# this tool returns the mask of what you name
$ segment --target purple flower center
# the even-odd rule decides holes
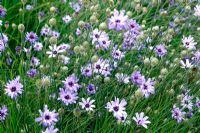
[[[117,106],[113,107],[113,108],[115,112],[119,111],[119,107]]]
[[[73,82],[69,82],[68,84],[71,88],[74,84]]]
[[[57,54],[57,51],[53,51],[53,54]]]
[[[119,23],[120,23],[120,20],[117,20],[114,22]]]
[[[11,90],[11,92],[15,92],[16,91],[16,87],[12,87]]]
[[[189,45],[189,42],[184,43],[187,45]]]
[[[100,65],[96,65],[96,69],[100,69],[102,67]]]
[[[135,28],[135,25],[133,24],[129,25],[132,27],[130,28]]]
[[[88,104],[89,103],[85,104],[85,108],[89,108],[91,106]]]
[[[46,120],[49,120],[50,118],[49,114],[48,116],[47,114],[45,117]]]
[[[68,100],[72,98],[68,95],[66,95],[65,98],[66,99]]]
[[[30,39],[34,39],[35,38],[33,34],[30,34],[29,38],[30,36]]]
[[[158,49],[158,52],[162,52],[162,50],[160,49]]]
[[[0,112],[0,116],[3,117],[5,114],[2,112]]]
[[[99,38],[99,35],[97,34],[94,35],[96,36],[94,37]]]

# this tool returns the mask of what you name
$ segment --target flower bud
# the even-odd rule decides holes
[[[135,96],[138,100],[139,99],[143,97],[143,94],[141,90],[139,89],[138,88],[135,92]]]
[[[97,21],[97,17],[94,15],[93,14],[90,18],[90,22],[93,23],[95,23]]]
[[[93,55],[95,56],[92,56],[91,60],[93,63],[98,61],[99,57],[97,55]]]
[[[99,27],[100,30],[106,30],[107,28],[107,24],[104,22],[100,24]]]
[[[55,26],[56,24],[56,19],[55,18],[51,18],[49,21],[49,23],[51,26]]]
[[[51,8],[50,6],[50,11],[53,15],[56,11],[56,8],[52,6]]]
[[[127,11],[126,15],[130,18],[131,18],[133,13],[131,11]]]
[[[84,28],[85,24],[85,22],[84,21],[80,21],[79,20],[78,25],[80,28]]]
[[[104,80],[104,82],[108,83],[109,81],[110,83],[110,78],[109,77],[105,77]]]
[[[159,61],[158,60],[156,57],[152,57],[151,60],[151,65],[153,66],[157,65]]]
[[[52,45],[56,45],[57,43],[57,38],[55,37],[51,37],[49,40],[50,44]]]
[[[19,24],[18,26],[18,30],[22,33],[23,31],[24,33],[25,27],[23,24]]]

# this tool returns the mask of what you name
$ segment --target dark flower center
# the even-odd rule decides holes
[[[158,49],[158,52],[162,52],[162,50],[160,49]]]
[[[67,95],[66,94],[65,99],[69,100],[71,98],[69,97],[71,96]]]
[[[15,92],[16,91],[16,87],[12,87],[11,90],[11,92]]]
[[[99,35],[97,34],[94,35],[96,36],[94,37],[99,38]]]
[[[135,28],[135,25],[133,24],[129,25],[132,27],[130,28]]]
[[[144,89],[147,90],[148,88],[148,86],[146,85],[144,85]]]
[[[186,42],[186,45],[189,45],[189,42]]]
[[[87,69],[84,71],[87,73],[90,71]]]
[[[101,68],[100,65],[96,65],[96,69],[100,69]]]
[[[57,54],[57,51],[53,51],[53,54]]]
[[[117,111],[115,112],[119,111],[119,107],[118,106],[114,106],[116,107],[113,107],[114,111]]]
[[[120,23],[120,20],[117,20],[114,22],[119,23]]]
[[[103,44],[106,44],[106,41],[102,41]]]
[[[2,112],[0,112],[0,116],[3,117],[5,114]]]
[[[86,105],[85,103],[85,107],[88,108],[91,106],[87,103]]]
[[[29,39],[34,39],[34,35],[31,34],[29,37],[31,38]]]
[[[69,82],[68,85],[72,87],[74,84],[73,82]]]
[[[45,117],[46,120],[49,120],[50,118],[49,114],[48,116],[47,114]]]

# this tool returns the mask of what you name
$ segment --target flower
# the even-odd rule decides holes
[[[125,57],[125,53],[121,51],[115,47],[114,47],[112,51],[112,57],[117,60],[120,60]]]
[[[40,117],[36,118],[35,121],[38,122],[44,126],[51,126],[55,124],[57,121],[58,123],[58,112],[57,114],[55,110],[51,111],[49,110],[47,105],[44,105],[44,111],[43,112],[40,110],[39,109]]]
[[[134,35],[135,33],[135,37],[136,36],[140,34],[140,30],[141,28],[139,24],[134,20],[133,19],[129,19],[128,22],[128,30],[132,32]]]
[[[13,99],[16,99],[17,96],[21,94],[22,94],[23,88],[22,90],[23,86],[20,82],[20,78],[18,75],[14,80],[10,81],[6,84],[5,93],[6,94]]]
[[[196,49],[196,46],[197,42],[195,42],[193,37],[190,35],[187,37],[183,36],[182,41],[182,42],[185,48],[186,47],[187,49],[194,50]]]
[[[134,71],[131,76],[131,81],[135,84],[140,86],[141,85],[145,82],[145,77],[142,75],[141,75],[140,71]]]
[[[6,9],[1,6],[0,7],[0,17],[5,17],[6,15]]]
[[[136,113],[134,118],[133,116],[133,120],[137,123],[135,124],[140,125],[147,129],[147,124],[151,123],[148,119],[149,117],[148,116],[144,116],[144,112],[140,112],[142,113]]]
[[[176,107],[176,105],[174,105],[172,111],[171,110],[172,114],[172,118],[176,119],[178,123],[182,122],[185,118],[184,119],[184,115],[187,114],[180,109],[181,108]]]
[[[78,99],[77,92],[72,92],[72,91],[61,88],[60,89],[59,96],[58,100],[61,100],[67,107],[69,104],[73,104],[76,103],[77,99]]]
[[[38,39],[38,37],[36,33],[32,32],[27,32],[26,35],[26,41],[31,42],[29,43],[34,44]]]
[[[6,118],[8,114],[8,110],[6,106],[4,104],[1,108],[0,106],[0,121],[4,121]]]
[[[111,29],[116,29],[117,31],[124,30],[128,27],[127,26],[128,17],[129,16],[125,15],[125,11],[123,10],[124,11],[119,11],[115,9],[114,10],[113,15],[112,17],[108,19],[108,28]]]
[[[88,94],[90,94],[91,95],[96,93],[96,86],[95,88],[94,84],[90,84],[87,86],[87,90]]]
[[[36,66],[40,65],[40,60],[36,57],[32,57],[31,60],[31,65]]]
[[[188,95],[186,95],[182,98],[181,103],[182,108],[186,108],[190,110],[192,110],[193,105],[192,100],[193,97]]]
[[[37,51],[41,51],[43,47],[42,43],[38,42],[36,42],[33,46],[34,50]]]
[[[122,115],[117,115],[116,117],[118,121],[123,122],[125,122],[127,117],[127,113],[124,111],[120,114]]]
[[[166,55],[167,51],[164,45],[162,43],[161,45],[157,45],[155,48],[155,50],[156,54],[160,57],[162,57]]]
[[[194,13],[195,11],[194,16],[195,16],[199,17],[200,15],[200,5],[196,5],[194,9]]]
[[[35,69],[31,69],[27,71],[27,75],[30,77],[35,77],[37,74],[37,70]]]
[[[149,79],[146,81],[141,85],[140,84],[140,89],[143,94],[146,98],[148,98],[150,94],[154,94],[155,92],[154,86],[154,82],[150,79]]]
[[[197,97],[196,96],[196,101],[195,106],[198,107],[198,112],[200,112],[200,99]]]
[[[69,76],[63,81],[62,82],[64,83],[64,87],[69,90],[75,92],[77,92],[80,87],[81,89],[81,85],[78,84],[79,79],[74,75],[76,74],[73,74]]]
[[[90,64],[85,65],[87,66],[81,67],[81,73],[83,76],[90,77],[92,76],[92,65]]]
[[[42,131],[42,133],[57,133],[58,131],[58,129],[56,128],[53,127],[55,126],[49,126],[51,127],[47,127],[45,131]]]
[[[94,73],[99,73],[106,77],[107,76],[111,74],[111,70],[112,70],[109,63],[109,60],[105,59],[98,59],[96,63],[94,63],[93,68]]]
[[[129,82],[130,77],[128,75],[121,73],[117,73],[115,76],[120,83],[123,83],[128,84]]]
[[[79,104],[81,107],[81,108],[86,110],[87,111],[93,111],[95,107],[95,105],[93,103],[96,101],[94,100],[90,100],[90,97],[89,97],[86,99],[82,98],[81,100],[83,101],[79,102]]]
[[[44,36],[50,36],[52,33],[51,29],[47,26],[43,26],[45,27],[42,27],[41,31],[41,35]]]
[[[193,66],[193,65],[190,61],[189,59],[184,59],[180,61],[181,67],[182,68],[192,68]]]
[[[45,53],[49,55],[49,58],[53,58],[52,57],[54,58],[58,56],[57,55],[64,52],[64,50],[62,49],[60,49],[59,45],[58,47],[55,45],[51,46],[49,46],[50,51],[48,51]]]
[[[70,22],[72,19],[69,15],[67,15],[62,18],[62,19],[66,24]]]
[[[115,96],[115,100],[107,103],[106,108],[106,110],[107,108],[109,112],[113,112],[113,113],[115,117],[119,117],[123,116],[125,109],[125,105],[126,107],[127,103],[125,99],[122,99],[120,102],[119,98],[116,98]]]

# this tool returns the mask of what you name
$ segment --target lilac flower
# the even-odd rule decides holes
[[[38,37],[36,33],[32,32],[27,32],[26,35],[26,41],[31,42],[29,43],[34,44],[38,39]]]
[[[65,43],[61,43],[63,44],[59,45],[59,49],[62,50],[69,50],[70,49],[70,45]]]
[[[124,30],[128,27],[127,26],[128,16],[125,15],[125,11],[124,10],[119,12],[118,10],[114,9],[113,15],[112,17],[108,19],[108,28],[111,29],[116,29],[117,31]]]
[[[97,30],[99,29],[94,29],[92,33],[91,32],[90,36],[92,39],[92,44],[95,44],[96,49],[108,49],[109,45],[110,47],[111,40],[110,42],[109,37],[107,33],[103,31]]]
[[[42,133],[57,133],[58,131],[58,129],[56,128],[53,127],[55,126],[49,126],[51,127],[47,127],[45,131],[42,131]]]
[[[4,104],[1,108],[0,106],[0,121],[4,121],[6,118],[8,114],[8,110],[6,106]]]
[[[148,119],[149,117],[148,116],[144,116],[144,112],[140,112],[142,113],[136,113],[134,118],[133,116],[133,119],[136,123],[139,127],[140,125],[147,129],[147,124],[151,123]]]
[[[193,106],[193,105],[192,101],[193,97],[188,95],[184,95],[183,99],[181,100],[181,104],[182,108],[186,108],[190,110],[192,110]]]
[[[125,122],[127,117],[127,114],[124,110],[122,113],[116,116],[117,120],[121,122]]]
[[[43,47],[42,43],[38,42],[34,43],[33,47],[35,51],[41,51]]]
[[[131,19],[129,20],[128,21],[128,30],[130,31],[137,36],[138,35],[140,34],[141,27],[140,26],[135,20]]]
[[[4,44],[7,44],[8,42],[8,36],[4,34],[0,34],[0,40],[2,40]]]
[[[115,76],[120,83],[123,83],[128,84],[129,82],[130,77],[125,74],[121,73],[117,73]]]
[[[18,95],[22,94],[23,88],[22,90],[23,86],[20,82],[20,77],[19,76],[17,77],[13,80],[10,81],[6,84],[5,93],[6,94],[13,99],[16,99]]]
[[[191,63],[189,59],[184,59],[180,61],[181,67],[182,68],[187,68],[185,69],[189,68],[192,68],[193,66],[192,61]]]
[[[192,59],[198,64],[200,64],[200,51],[196,51],[193,58]]]
[[[196,102],[195,105],[198,109],[198,112],[200,112],[200,100],[197,96],[196,98]]]
[[[42,28],[41,31],[41,35],[44,36],[50,36],[52,32],[50,28],[47,26],[46,26]]]
[[[37,70],[35,69],[29,69],[31,70],[27,71],[27,76],[31,77],[32,78],[36,76],[37,74]]]
[[[88,94],[90,94],[91,95],[96,93],[96,88],[94,84],[90,84],[87,86],[87,90]]]
[[[81,67],[81,73],[83,76],[90,77],[92,76],[92,65],[90,64],[85,65],[87,66]]]
[[[59,56],[63,64],[65,64],[65,65],[69,63],[70,62],[70,58],[66,56],[62,55]]]
[[[133,48],[136,44],[136,39],[137,35],[132,33],[131,31],[128,31],[124,33],[124,36],[122,45],[124,50],[129,50]]]
[[[65,15],[67,16],[62,17],[62,21],[63,20],[65,24],[68,24],[72,19],[69,15]]]
[[[73,10],[77,13],[81,10],[82,4],[80,2],[74,3],[75,2],[71,2],[69,3],[71,8],[73,8]]]
[[[187,37],[183,36],[182,41],[182,42],[185,48],[186,47],[187,49],[194,50],[196,49],[196,46],[197,42],[195,42],[193,37],[190,35]]]
[[[111,74],[111,71],[112,69],[110,65],[109,60],[105,59],[99,59],[96,63],[95,62],[93,66],[94,68],[93,67],[94,73],[99,73],[106,77],[107,76]]]
[[[127,101],[126,103],[125,99],[122,99],[120,102],[119,98],[115,98],[115,100],[107,103],[106,108],[106,110],[107,108],[109,112],[113,112],[114,116],[117,118],[123,116],[123,115],[125,111],[125,106],[127,105]]]
[[[5,44],[1,39],[0,41],[0,53],[4,51],[6,49],[7,45],[8,44]]]
[[[31,65],[36,66],[40,65],[40,60],[36,57],[32,57],[31,60]]]
[[[164,45],[162,43],[161,45],[157,45],[155,48],[155,50],[156,54],[160,57],[162,57],[166,55],[167,51]]]
[[[200,15],[200,5],[196,5],[194,9],[194,13],[195,11],[194,16],[195,16],[199,17]]]
[[[115,47],[114,47],[112,51],[112,57],[117,60],[120,60],[125,57],[125,53],[121,51]]]
[[[80,36],[82,32],[81,31],[78,27],[76,30],[76,35],[79,36]]]
[[[60,33],[56,31],[51,31],[51,36],[54,37],[59,38],[60,37]]]
[[[78,92],[72,92],[72,91],[61,88],[60,89],[59,96],[58,100],[60,100],[67,106],[71,104],[77,103],[76,102],[78,98],[77,93]]]
[[[69,76],[63,81],[62,82],[64,83],[64,87],[68,90],[75,92],[77,92],[79,88],[80,90],[81,86],[81,85],[78,84],[79,79],[74,75],[76,74],[73,74]]]
[[[82,98],[81,100],[83,101],[79,102],[79,104],[81,107],[81,108],[86,110],[87,111],[93,111],[95,107],[95,105],[93,104],[95,101],[96,100],[91,100],[89,96],[87,99]]]
[[[6,9],[1,6],[0,7],[0,17],[5,17],[6,15]]]
[[[22,47],[20,46],[16,46],[16,48],[15,49],[17,54],[18,54],[22,51]]]
[[[140,71],[134,71],[131,76],[131,81],[135,84],[139,86],[143,84],[145,81],[145,77],[142,75],[141,75]]]
[[[151,95],[149,94],[154,94],[155,92],[154,86],[154,82],[150,79],[149,79],[146,81],[141,85],[140,84],[140,89],[144,96],[147,98]]]
[[[185,113],[186,112],[184,112],[179,108],[174,105],[172,111],[172,118],[176,119],[178,123],[182,122],[185,118],[184,119]]]
[[[65,51],[62,49],[60,49],[59,45],[58,47],[55,45],[51,46],[49,46],[50,51],[47,51],[46,54],[50,55],[47,57],[52,58],[53,57],[54,58],[58,56],[58,54],[62,53]]]
[[[44,105],[44,111],[43,112],[40,110],[39,109],[40,117],[36,118],[35,121],[38,122],[44,126],[51,126],[55,124],[57,121],[58,123],[58,112],[57,114],[55,110],[51,111],[48,109],[47,105]]]

